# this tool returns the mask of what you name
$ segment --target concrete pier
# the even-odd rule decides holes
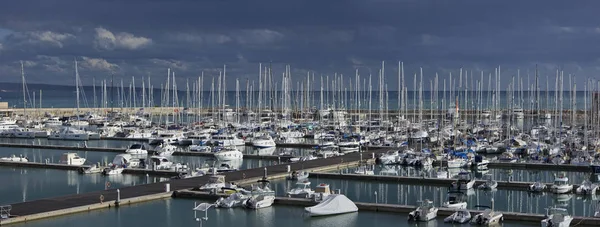
[[[53,163],[49,163],[27,162],[20,162],[4,161],[0,161],[0,166],[24,167],[29,168],[40,168],[51,169],[72,170],[77,170],[81,168],[89,168],[92,166],[87,165],[83,165],[79,166],[63,164]]]
[[[354,202],[360,211],[384,212],[397,213],[402,213],[407,214],[417,208],[415,206],[391,204],[368,203],[360,202]],[[540,214],[522,213],[498,211],[502,213],[505,221],[512,221],[527,222],[531,224],[535,223],[539,223],[544,219],[544,215]],[[181,190],[173,193],[173,196],[177,198],[196,199],[202,200],[215,201],[220,197],[225,197],[225,194],[211,194],[204,192],[185,190]],[[299,206],[304,207],[313,206],[317,204],[314,200],[308,199],[281,197],[277,197],[275,200],[274,205],[280,205]],[[592,227],[593,226],[600,226],[600,218],[576,216],[571,223],[580,226]],[[440,207],[438,211],[438,221],[450,215],[456,211],[457,209],[445,208]],[[481,210],[469,210],[473,216],[483,211]]]
[[[124,148],[114,148],[92,147],[83,147],[69,146],[47,145],[19,144],[14,143],[0,143],[0,147],[30,148],[35,149],[40,149],[63,150],[81,151],[98,152],[104,152],[125,153],[126,149]],[[244,158],[249,159],[271,160],[275,160],[288,161],[292,156],[263,155],[244,154]],[[210,157],[214,157],[214,153],[195,152],[183,151],[177,151],[172,154],[175,156],[191,156]]]
[[[329,173],[310,173],[309,178],[327,179],[363,181],[371,181],[395,183],[406,185],[422,185],[426,186],[449,187],[456,179],[433,178],[415,177],[393,176],[369,175],[349,174]],[[535,182],[501,181],[497,181],[498,183],[497,189],[502,190],[509,190],[528,191],[530,185]],[[480,180],[476,180],[473,188],[475,189],[486,181]],[[550,188],[553,184],[547,183],[546,192],[550,192]],[[573,184],[573,192],[581,185],[576,184]]]
[[[46,218],[104,208],[114,207],[117,196],[116,188],[107,190],[98,191],[81,194],[11,204],[12,208],[11,213],[12,217],[8,219],[0,219],[0,225],[12,224],[32,220]],[[272,166],[224,173],[220,174],[225,176],[227,181],[239,184],[244,184],[255,182],[263,177],[266,167],[269,179],[275,179],[282,178],[289,175],[291,171],[305,170],[310,172],[339,170],[355,166],[365,161],[372,162],[375,160],[367,160],[367,158],[377,154],[386,152],[386,150],[371,150],[372,153],[362,155],[358,153],[324,159],[319,159],[302,162],[276,165]],[[209,176],[201,176],[156,183],[132,186],[120,188],[121,204],[156,200],[171,196],[172,192],[166,192],[166,185],[168,182],[170,190],[174,191],[194,188],[205,184],[209,181]],[[104,199],[101,203],[100,198]]]

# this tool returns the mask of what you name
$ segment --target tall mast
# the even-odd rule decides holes
[[[23,92],[22,90],[23,96],[23,115],[24,117],[28,116],[26,114],[26,88],[25,83],[24,68],[23,63],[24,62],[20,61],[21,66],[21,70],[22,86]]]

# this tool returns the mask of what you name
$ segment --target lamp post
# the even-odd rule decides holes
[[[199,221],[199,226],[202,227],[202,222],[203,220],[206,221],[208,220],[207,212],[209,208],[215,205],[216,204],[202,203],[198,205],[195,202],[195,208],[193,209],[194,213],[194,218],[198,223]],[[200,211],[205,213],[204,217],[199,218],[198,216],[197,218],[197,211]]]

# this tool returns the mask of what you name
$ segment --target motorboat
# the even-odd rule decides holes
[[[494,211],[493,206],[494,202],[492,198],[492,205],[491,207],[483,206],[476,206],[479,207],[488,207],[484,211],[472,217],[471,222],[469,222],[473,225],[486,226],[490,226],[499,225],[502,221],[503,223],[503,214],[500,212]]]
[[[80,174],[89,174],[102,173],[104,170],[104,168],[101,168],[97,165],[99,164],[95,164],[88,168],[82,167],[81,166],[78,170]]]
[[[28,158],[22,155],[17,156],[13,155],[9,156],[11,157],[4,157],[0,158],[0,161],[18,162],[27,162],[29,161]]]
[[[296,172],[298,171],[293,171],[290,175],[285,178],[289,180],[294,180],[301,181],[307,179],[309,176],[309,172],[304,171]]]
[[[457,180],[451,184],[451,188],[455,190],[467,190],[473,188],[474,184],[475,184],[475,180],[470,178],[470,176],[468,172],[462,172],[457,175]]]
[[[178,144],[178,141],[183,139],[186,137],[180,132],[171,132],[168,131],[164,132],[159,132],[157,136],[157,137],[149,139],[149,144],[150,146],[154,146],[162,144],[167,144],[171,145],[174,144]]]
[[[467,207],[467,202],[465,198],[465,194],[464,193],[459,191],[454,191],[456,192],[449,192],[448,195],[448,201],[444,202],[441,206],[447,208],[462,209],[466,209]]]
[[[544,227],[569,227],[571,222],[572,222],[573,218],[569,213],[568,215],[567,209],[563,208],[552,207],[554,208],[552,208],[547,209],[547,211],[546,218],[541,221],[541,226]]]
[[[472,217],[470,212],[464,208],[458,210],[449,216],[444,219],[444,222],[449,223],[457,223],[462,224],[466,223],[470,221]]]
[[[417,210],[411,211],[408,215],[408,220],[411,221],[429,221],[435,219],[437,216],[438,208],[433,205],[433,201],[427,200],[419,202],[422,203],[415,209]]]
[[[216,152],[214,154],[215,158],[219,160],[220,161],[229,161],[234,160],[243,159],[243,153],[236,148],[232,146],[228,147],[226,147],[222,148]]]
[[[198,152],[208,153],[212,151],[212,150],[210,146],[202,145],[191,145],[188,147],[189,151]]]
[[[219,163],[221,164],[217,167],[216,168],[216,172],[219,173],[227,172],[238,171],[238,169],[233,167],[228,163]]]
[[[321,216],[334,215],[354,212],[358,212],[358,208],[354,203],[354,202],[349,199],[344,195],[340,194],[333,194],[328,196],[318,204],[314,206],[305,208],[305,212],[309,215],[314,217],[315,216]]]
[[[126,153],[124,154],[120,154],[116,155],[112,162],[112,165],[121,167],[126,168],[145,168],[145,163],[141,159],[133,157],[131,154]]]
[[[126,153],[133,154],[147,154],[148,152],[146,148],[143,144],[132,144],[126,151]]]
[[[595,195],[598,189],[598,185],[597,184],[593,184],[592,182],[588,180],[584,180],[580,186],[576,189],[576,194],[583,195]]]
[[[60,164],[69,165],[80,166],[84,164],[86,160],[85,158],[79,157],[80,156],[76,153],[65,153],[61,156],[60,163]]]
[[[485,158],[485,157],[480,155],[476,155],[474,159],[470,164],[471,168],[480,169],[487,169],[490,162],[490,161]]]
[[[344,138],[346,139],[341,139],[337,144],[341,153],[347,153],[356,152],[360,150],[360,142],[353,138]]]
[[[220,197],[216,202],[216,207],[223,208],[231,208],[241,206],[243,206],[243,202],[249,199],[250,197],[250,193],[244,190],[239,190],[241,191],[235,191],[237,192],[231,194],[226,198]]]
[[[529,186],[529,191],[532,192],[543,192],[547,187],[545,183],[542,183],[538,181],[535,182]]]
[[[551,187],[551,191],[554,193],[558,194],[562,194],[571,192],[573,189],[573,185],[568,183],[568,178],[565,173],[561,173],[557,175],[555,175],[554,183]]]
[[[254,186],[251,192],[252,196],[243,203],[247,208],[254,209],[259,209],[269,207],[274,203],[275,197],[275,193],[269,186],[269,181],[265,179],[257,181],[261,186]]]
[[[399,164],[401,160],[399,155],[399,151],[397,150],[391,150],[386,153],[381,155],[381,156],[376,159],[376,163],[377,163],[385,165],[390,165]]]
[[[158,156],[169,156],[173,154],[176,151],[177,147],[173,145],[169,144],[161,143],[160,145],[156,147],[155,151]]]
[[[221,146],[244,146],[245,144],[244,140],[234,135],[230,135],[213,135],[212,138],[211,143]]]
[[[317,201],[321,201],[331,194],[330,187],[328,184],[322,183],[318,185],[315,188],[312,198]]]
[[[307,181],[299,181],[298,183],[297,181],[295,188],[294,188],[287,192],[287,196],[289,197],[298,198],[310,198],[314,192],[310,187],[311,182]]]
[[[514,153],[507,151],[501,154],[499,158],[498,156],[498,161],[502,162],[513,163],[517,162],[519,159],[518,157],[514,155]]]
[[[497,188],[498,184],[498,182],[492,179],[492,176],[488,176],[487,180],[482,184],[478,186],[479,189],[486,190],[493,190]]]
[[[154,169],[157,170],[170,170],[174,169],[179,170],[183,170],[187,169],[187,166],[179,163],[173,163],[168,157],[160,156],[152,156],[150,157],[150,161],[152,164]]]
[[[69,127],[65,127],[58,131],[52,132],[48,137],[48,139],[53,140],[51,139],[58,140],[79,140],[84,141],[89,140],[89,135],[87,132],[73,128]]]
[[[268,148],[275,147],[276,145],[275,141],[273,139],[270,135],[266,134],[262,135],[254,138],[253,142],[252,140],[252,145],[257,148]]]
[[[466,159],[460,158],[452,158],[447,161],[448,168],[462,168],[467,166],[468,162]]]
[[[199,187],[200,192],[201,191],[221,191],[223,187],[224,188],[232,188],[234,189],[238,187],[234,184],[225,182],[225,176],[223,175],[211,175],[207,183]]]
[[[114,165],[108,168],[105,168],[102,173],[105,175],[118,175],[122,173],[125,168],[121,167],[123,166]]]

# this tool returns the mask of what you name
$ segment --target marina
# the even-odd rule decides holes
[[[298,3],[240,4],[243,9],[223,3],[184,1],[176,4],[152,1],[96,3],[82,1],[54,7],[47,4],[27,4],[27,11],[9,9],[0,16],[0,172],[0,226],[44,227],[51,226],[287,226],[359,227],[370,226],[487,226],[600,227],[600,82],[594,77],[600,70],[589,56],[597,45],[577,50],[577,44],[595,40],[600,28],[561,22],[562,13],[573,19],[586,11],[552,4],[519,3],[518,7],[536,6],[530,9],[457,2],[407,4],[403,1],[329,3]],[[465,19],[457,9],[476,12]],[[528,12],[530,22],[522,19],[520,12]]]

